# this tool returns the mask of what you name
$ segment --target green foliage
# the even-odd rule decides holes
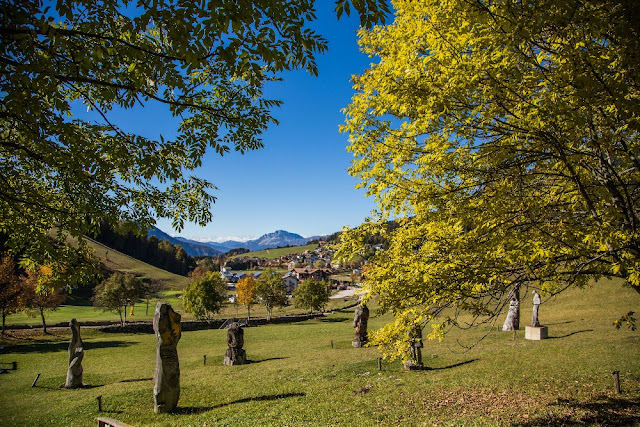
[[[281,307],[287,304],[287,289],[283,282],[281,274],[271,269],[267,269],[260,275],[256,281],[256,295],[261,304],[264,305],[267,311],[267,321],[270,321],[272,316],[272,311],[274,307]]]
[[[126,321],[127,306],[134,304],[145,295],[145,285],[134,274],[117,272],[95,287],[93,300],[94,306],[101,308],[106,311],[114,311],[119,314],[121,323],[124,325]]]
[[[319,311],[323,310],[329,300],[329,289],[326,282],[313,280],[303,280],[294,291],[293,295],[295,307],[306,309],[310,311]]]
[[[389,11],[389,5],[387,0],[336,0],[335,10],[338,18],[340,18],[343,13],[349,16],[352,7],[359,13],[361,26],[369,28],[378,22],[385,23]]]
[[[226,284],[223,282],[218,273],[208,273],[204,278],[192,283],[185,287],[182,299],[182,306],[185,311],[192,314],[198,319],[210,319],[214,313],[219,312],[227,298],[227,293]]]
[[[362,51],[380,60],[353,81],[357,93],[346,110],[343,131],[349,133],[351,152],[356,156],[350,171],[378,204],[380,213],[357,229],[343,234],[342,257],[369,253],[363,239],[375,235],[389,242],[389,247],[372,255],[365,281],[370,296],[377,295],[382,308],[393,313],[396,321],[375,336],[374,343],[383,344],[388,356],[395,357],[405,331],[437,319],[432,338],[442,337],[443,326],[458,324],[457,313],[468,312],[485,322],[508,305],[507,293],[515,286],[534,287],[547,295],[603,277],[619,277],[640,292],[640,160],[640,73],[638,25],[639,3],[626,1],[590,1],[452,2],[394,0],[396,12],[394,23],[359,32]],[[388,219],[397,219],[398,227],[390,231],[384,226]]]
[[[68,266],[78,251],[54,244],[45,233],[57,226],[57,242],[64,242],[67,235],[78,238],[80,251],[85,252],[82,235],[95,233],[102,219],[115,226],[119,221],[132,222],[145,232],[157,216],[173,219],[173,227],[180,230],[186,220],[203,225],[210,221],[213,184],[189,174],[200,166],[207,148],[223,155],[232,149],[243,153],[263,146],[260,135],[275,120],[271,111],[282,102],[263,96],[264,84],[287,70],[302,68],[314,75],[318,73],[314,55],[326,51],[326,41],[307,26],[315,17],[312,1],[288,2],[265,0],[250,2],[225,1],[210,3],[193,0],[138,2],[135,7],[123,0],[45,2],[28,0],[4,4],[0,11],[0,25],[2,32],[2,77],[0,81],[0,160],[4,182],[0,191],[0,231],[9,235],[8,247],[24,256],[28,265],[57,263]],[[162,136],[141,135],[124,128],[116,122],[112,110],[127,110],[156,104],[179,122],[176,137],[170,141]],[[73,115],[78,108],[88,111],[82,117]],[[85,272],[73,270],[79,280]]]
[[[18,311],[21,307],[21,301],[20,296],[22,292],[22,288],[20,285],[20,281],[17,275],[16,266],[13,258],[0,252],[0,309],[2,316],[2,334],[5,334],[5,322],[7,316]]]
[[[625,315],[623,316],[619,319],[615,320],[613,324],[617,328],[615,329],[619,329],[624,325],[626,325],[629,330],[635,331],[637,328],[636,320],[638,320],[634,317],[635,313],[636,312],[630,311]]]

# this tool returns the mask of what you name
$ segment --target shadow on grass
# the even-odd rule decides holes
[[[575,321],[570,320],[572,321],[567,321],[551,323],[547,323],[544,325],[548,326],[551,326],[565,324],[575,323]]]
[[[317,318],[318,321],[324,323],[338,323],[348,321],[352,320],[351,319],[347,317],[327,317],[325,318]]]
[[[568,334],[560,336],[549,336],[548,339],[557,339],[566,338],[576,334],[587,332],[592,332],[595,330],[591,329],[586,329],[588,330],[584,330],[572,332]]]
[[[61,390],[70,391],[77,390],[90,389],[104,387],[104,384],[85,384],[79,387],[72,388],[68,388],[64,387],[64,384],[60,385],[57,387],[48,386],[44,385],[37,385],[31,387],[33,388],[51,390]]]
[[[120,383],[129,383],[136,382],[151,381],[154,379],[152,378],[140,378],[136,379],[132,379],[122,380],[118,382]]]
[[[571,399],[560,399],[555,403],[551,403],[551,406],[563,407],[572,410],[577,410],[583,412],[578,414],[554,415],[547,415],[522,423],[515,423],[512,425],[525,427],[544,426],[587,425],[624,426],[638,425],[640,422],[640,411],[637,410],[640,406],[640,396],[619,397],[601,396],[597,396],[586,402],[581,402]]]
[[[43,353],[63,351],[68,351],[69,341],[55,342],[48,342],[37,342],[21,345],[13,345],[7,346],[2,349],[2,354],[15,353]],[[133,344],[131,342],[116,340],[110,341],[84,342],[84,349],[89,350],[105,348],[127,347]]]
[[[295,397],[303,397],[307,395],[304,393],[284,393],[286,394],[266,395],[241,399],[234,401],[206,407],[179,407],[171,414],[176,415],[182,415],[199,414],[224,407],[236,404],[258,401],[271,401]]]
[[[273,358],[269,358],[258,360],[248,360],[247,359],[246,364],[251,364],[260,363],[273,360],[278,360],[287,359],[290,357],[271,357]]]
[[[480,359],[472,359],[470,360],[443,367],[430,368],[432,367],[426,368],[429,370],[443,370],[450,369],[461,366],[469,364],[478,360]]]

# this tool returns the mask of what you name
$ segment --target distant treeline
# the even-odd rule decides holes
[[[146,263],[173,273],[185,276],[195,267],[195,260],[187,254],[183,247],[179,245],[174,245],[168,241],[159,239],[154,236],[139,236],[130,231],[123,231],[115,230],[106,223],[102,223],[100,227],[100,231],[95,240],[118,251],[126,254]]]

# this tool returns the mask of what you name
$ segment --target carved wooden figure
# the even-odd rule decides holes
[[[239,323],[235,322],[230,325],[227,334],[227,340],[228,348],[225,354],[223,363],[226,365],[238,365],[246,363],[246,352],[243,348],[244,342],[244,332]]]
[[[80,334],[80,326],[75,318],[71,320],[69,325],[72,332],[72,339],[68,349],[69,357],[69,363],[66,381],[63,387],[70,388],[77,388],[83,386],[82,376],[83,372],[82,361],[84,356],[83,343]]]
[[[154,376],[154,409],[155,413],[171,412],[177,407],[180,391],[180,373],[177,349],[177,344],[181,337],[181,316],[172,309],[171,305],[163,302],[158,302],[156,308],[153,322],[153,326],[157,339],[156,368]]]
[[[354,315],[353,325],[355,332],[355,338],[352,342],[353,347],[363,347],[367,343],[368,339],[367,327],[369,315],[369,308],[365,305],[361,305],[356,308]]]

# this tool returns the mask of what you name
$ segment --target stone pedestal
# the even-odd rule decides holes
[[[545,326],[534,327],[530,326],[525,326],[525,339],[532,340],[540,340],[548,338],[548,328]]]
[[[404,369],[407,370],[425,370],[425,366],[421,363],[417,363],[413,361],[408,361],[404,363]]]
[[[229,348],[226,352],[224,357],[223,364],[229,366],[246,364],[246,353],[244,349],[233,349]]]

